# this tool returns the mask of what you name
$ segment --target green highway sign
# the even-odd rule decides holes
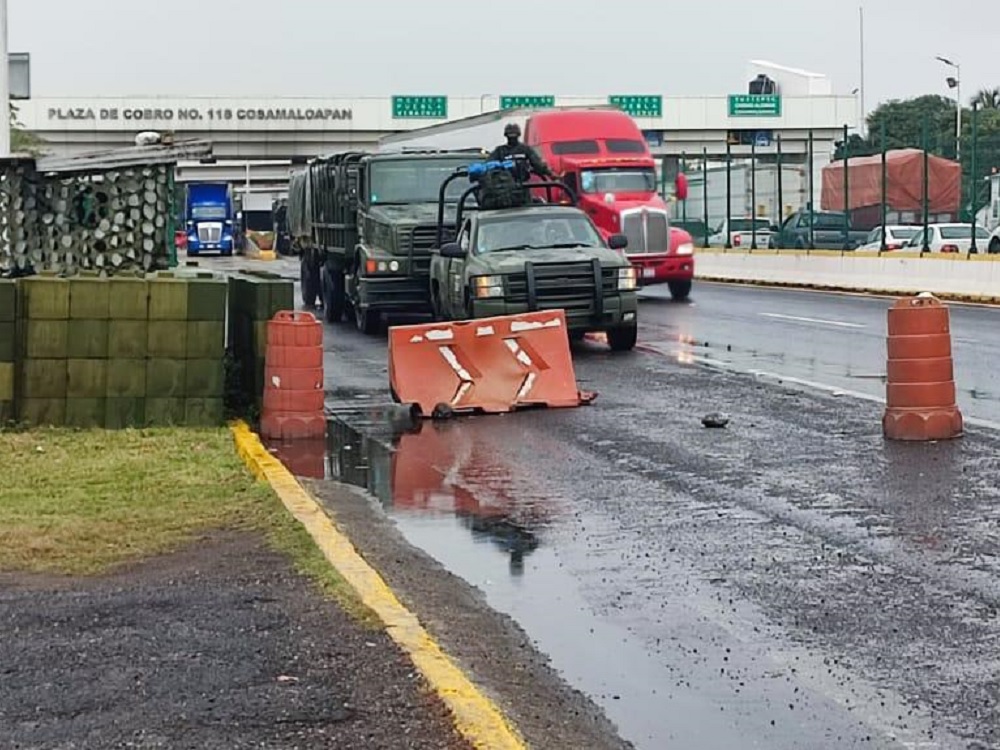
[[[397,119],[419,118],[428,119],[447,119],[448,113],[448,96],[426,95],[415,96],[409,95],[393,95],[392,100],[392,118]]]
[[[618,107],[633,117],[660,118],[663,113],[663,97],[659,95],[612,95],[607,98],[610,105]]]
[[[555,106],[555,96],[551,95],[502,95],[500,98],[500,109],[503,110],[519,108],[550,108]]]
[[[739,95],[729,95],[728,100],[728,113],[730,117],[748,117],[752,116],[763,117],[781,117],[781,96],[776,94],[741,94]]]

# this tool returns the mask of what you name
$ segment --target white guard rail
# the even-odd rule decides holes
[[[925,254],[901,254],[860,251],[840,251],[738,250],[698,249],[695,258],[696,279],[702,280],[899,295],[929,292],[941,298],[1000,304],[1000,255],[985,254],[985,248],[975,255]]]

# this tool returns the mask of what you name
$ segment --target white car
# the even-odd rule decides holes
[[[992,233],[988,246],[988,253],[993,254],[1000,254],[1000,225]]]
[[[727,222],[725,219],[722,223],[708,239],[708,247],[725,247],[728,235],[730,246],[734,248],[749,248],[753,245],[754,233],[756,233],[757,248],[769,248],[772,231],[771,222],[766,218],[758,217],[754,219],[750,217],[734,217]]]
[[[945,223],[928,225],[928,243],[930,252],[955,253],[968,253],[971,247],[972,233],[970,224],[966,223]],[[977,248],[978,252],[987,252],[990,234],[984,227],[976,224],[975,233]],[[924,243],[924,232],[921,227],[918,232],[908,241],[902,250],[910,252],[920,252]]]
[[[886,225],[885,230],[886,251],[899,250],[923,228],[921,226],[905,225]],[[863,245],[857,249],[861,251],[881,251],[883,230],[881,226],[873,229]]]

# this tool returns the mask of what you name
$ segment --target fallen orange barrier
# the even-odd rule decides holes
[[[389,377],[394,398],[399,403],[418,406],[421,416],[442,415],[450,412],[472,412],[502,413],[529,406],[572,407],[591,402],[597,394],[578,391],[571,355],[564,311],[555,310],[466,321],[390,327],[389,333]]]
[[[957,405],[952,356],[949,313],[948,308],[930,294],[898,300],[888,312],[886,409],[883,419],[884,436],[893,440],[918,441],[944,440],[962,436],[963,418]]]

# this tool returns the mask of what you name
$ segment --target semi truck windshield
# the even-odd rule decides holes
[[[370,199],[372,204],[437,203],[442,182],[459,167],[467,165],[475,159],[470,158],[462,160],[421,159],[412,161],[398,160],[377,161],[372,163],[370,173]],[[470,183],[465,177],[454,180],[449,186],[445,197],[448,202],[457,202]]]
[[[221,220],[226,218],[227,214],[227,207],[219,205],[195,205],[190,207],[190,218],[197,220]]]
[[[656,188],[656,179],[655,170],[651,169],[624,169],[586,170],[581,172],[581,190],[585,193],[655,192]]]

